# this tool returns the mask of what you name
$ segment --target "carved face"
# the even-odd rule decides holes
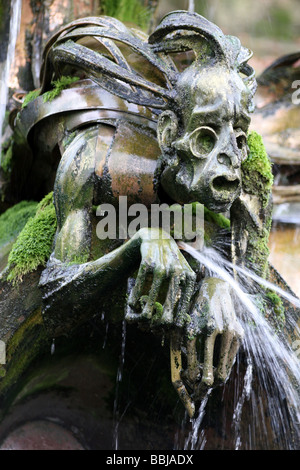
[[[247,110],[248,91],[238,74],[221,66],[201,68],[193,65],[184,72],[179,80],[177,90],[179,108],[182,110],[182,128],[180,132],[175,114],[169,111],[162,114],[158,124],[158,138],[161,149],[166,156],[166,165],[161,175],[161,184],[163,189],[172,200],[182,204],[197,201],[202,203],[208,208],[217,212],[223,212],[228,210],[241,191],[241,163],[247,156],[247,148],[246,135],[250,120]]]

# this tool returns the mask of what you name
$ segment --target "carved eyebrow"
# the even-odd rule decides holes
[[[217,110],[222,111],[223,101],[219,100],[213,104],[209,104],[205,106],[199,106],[194,108],[192,115],[189,122],[189,126],[197,125],[200,121],[204,123],[212,123],[217,126],[221,126],[224,117],[222,112],[216,113]],[[243,110],[237,113],[233,112],[237,110],[234,106],[235,110],[231,112],[227,109],[225,120],[235,119],[235,126],[246,127],[247,129],[250,123],[251,119]]]
[[[243,124],[245,127],[248,127],[250,123],[251,119],[245,112],[241,112],[237,118],[235,124],[236,125],[241,125],[242,128]]]
[[[212,104],[211,102],[206,105],[201,105],[203,106],[197,105],[199,106],[196,105],[194,109],[194,113],[198,114],[207,113],[213,113],[219,109],[224,103],[222,97],[218,97],[218,99],[216,99]]]
[[[194,110],[190,120],[190,125],[197,124],[200,120],[203,122],[212,122],[216,124],[216,125],[221,124],[222,120],[222,118],[216,114],[216,110],[220,109],[220,105],[218,102],[215,106],[210,104],[206,106],[200,107],[196,107]]]

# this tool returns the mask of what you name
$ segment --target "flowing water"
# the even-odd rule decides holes
[[[257,295],[248,295],[247,279],[251,278],[257,285],[257,293],[262,293],[264,288],[269,288],[281,295],[298,308],[300,307],[300,300],[244,268],[234,266],[229,262],[215,249],[205,248],[201,253],[185,243],[180,242],[179,246],[204,265],[210,274],[227,282],[235,292],[237,299],[238,316],[245,333],[241,348],[246,358],[247,367],[243,374],[243,388],[236,394],[232,419],[232,431],[235,448],[253,449],[261,447],[265,448],[294,449],[300,446],[300,362],[292,347],[274,330],[257,305],[256,300]],[[205,438],[201,429],[201,423],[205,414],[206,400],[200,410],[198,417],[192,420],[192,430],[185,444],[186,448],[205,448]],[[244,405],[249,402],[251,410],[251,420],[248,424],[247,434],[241,432]],[[294,320],[289,318],[290,325],[299,338],[299,329]],[[233,268],[239,272],[239,282],[235,279]],[[237,364],[237,374],[241,367]]]
[[[9,79],[11,68],[14,58],[16,42],[19,29],[21,16],[22,0],[11,0],[11,13],[10,20],[9,39],[6,60],[0,67],[0,135],[0,165],[1,163],[1,143],[2,131],[5,115],[8,95]]]

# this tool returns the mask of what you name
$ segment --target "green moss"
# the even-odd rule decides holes
[[[273,178],[271,162],[268,156],[261,137],[256,131],[250,131],[247,138],[249,150],[249,154],[246,160],[242,164],[242,178],[244,190],[249,193],[258,195],[263,203],[263,207],[266,207],[269,200],[269,197],[273,183]]]
[[[4,173],[7,174],[9,173],[12,167],[13,147],[13,138],[11,135],[6,141],[2,143],[1,158],[1,167]]]
[[[214,224],[221,228],[226,229],[230,229],[230,220],[221,214],[216,213],[210,210],[204,206],[204,220],[206,221]],[[196,206],[201,203],[195,202],[193,203],[192,204],[192,213],[195,217],[196,213]]]
[[[62,90],[69,86],[71,84],[79,80],[79,77],[63,76],[60,79],[52,81],[51,83],[53,87],[53,89],[43,94],[43,98],[44,102],[50,102],[60,94]]]
[[[258,196],[261,206],[264,211],[264,226],[258,231],[248,224],[248,245],[246,257],[250,264],[250,268],[254,270],[259,276],[266,277],[268,273],[268,262],[269,250],[268,246],[269,240],[269,233],[271,228],[272,218],[271,211],[269,203],[272,192],[273,177],[271,163],[264,146],[261,136],[257,132],[253,131],[248,134],[249,156],[242,165],[242,175],[243,187],[246,192],[252,195]]]
[[[22,201],[6,211],[0,217],[0,245],[2,245],[11,240],[11,239],[19,234],[29,219],[35,215],[37,207],[37,203],[33,201]]]
[[[72,265],[83,264],[87,263],[89,258],[89,252],[87,252],[84,254],[73,256],[72,261],[71,261],[67,263],[70,267]]]
[[[13,154],[12,149],[12,144],[11,144],[5,153],[2,159],[1,160],[1,166],[3,170],[5,173],[9,173],[10,169],[11,169],[12,157]]]
[[[48,207],[54,207],[53,202],[53,192],[51,192],[47,195],[38,203],[37,208],[37,213],[43,210]]]
[[[57,224],[55,210],[52,200],[52,193],[49,193],[38,205],[35,216],[30,218],[19,235],[11,250],[8,260],[8,273],[7,280],[14,282],[22,280],[24,275],[35,270],[39,266],[44,266],[50,255],[52,250],[52,246]]]
[[[230,220],[221,214],[214,213],[214,212],[204,207],[204,219],[208,222],[214,223],[220,227],[221,228],[226,229],[230,229]]]
[[[269,253],[269,237],[272,221],[272,214],[270,206],[268,209],[268,213],[265,214],[265,219],[262,227],[258,230],[252,223],[248,223],[246,227],[248,234],[247,250],[245,256],[247,263],[247,267],[252,270],[258,275],[264,278],[268,277],[269,269],[269,265],[268,261]]]
[[[151,9],[143,5],[141,0],[121,0],[117,1],[113,0],[104,0],[101,5],[102,14],[113,17],[123,22],[133,23],[143,29],[146,29],[150,21],[151,17]]]
[[[51,82],[53,89],[43,94],[43,98],[44,102],[48,102],[53,100],[57,96],[61,93],[61,91],[67,87],[71,84],[79,80],[79,77],[63,76],[59,79]],[[25,97],[22,104],[22,110],[31,102],[37,98],[40,94],[40,89],[35,89],[37,90],[30,91]]]
[[[276,293],[272,291],[268,291],[266,294],[267,299],[271,302],[275,316],[276,322],[278,325],[280,329],[285,325],[285,311],[283,303],[281,299]]]
[[[29,92],[25,97],[22,104],[22,108],[23,110],[26,106],[40,95],[40,89],[36,89]]]
[[[242,165],[243,169],[250,171],[257,171],[265,179],[267,188],[270,189],[273,183],[273,176],[272,171],[271,162],[268,156],[261,136],[255,131],[252,131],[248,133],[247,141],[249,149],[249,154],[248,158],[244,161]]]
[[[157,315],[161,316],[163,312],[163,307],[161,303],[157,302],[155,302],[155,306],[154,304],[155,310]]]

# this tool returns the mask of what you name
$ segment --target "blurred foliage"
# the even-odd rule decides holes
[[[100,10],[102,14],[113,17],[123,22],[128,23],[132,23],[144,30],[146,30],[150,22],[152,14],[151,3],[155,2],[147,2],[140,0],[103,0],[100,4]]]
[[[272,5],[269,12],[269,22],[267,18],[263,18],[257,22],[254,28],[255,33],[260,36],[267,36],[285,40],[292,40],[295,35],[292,12],[287,9],[280,7],[276,5]]]
[[[218,25],[225,33],[237,35],[244,33],[254,36],[282,40],[299,40],[300,11],[299,4],[299,0],[257,0],[191,0],[160,0],[158,5],[157,18],[159,20],[168,12],[173,10],[194,8],[194,11],[200,14]]]

